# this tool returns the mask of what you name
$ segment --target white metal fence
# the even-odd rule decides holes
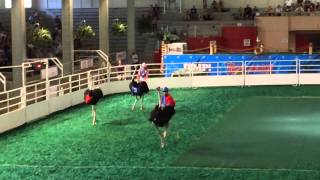
[[[260,61],[250,61],[246,62],[238,61],[232,61],[197,63],[178,63],[164,64],[162,68],[160,64],[148,64],[149,78],[161,78],[165,79],[176,78],[189,78],[192,86],[235,86],[258,85],[283,85],[290,84],[294,85],[313,84],[320,84],[320,60],[266,60]],[[8,113],[30,105],[68,94],[74,92],[86,89],[92,86],[99,86],[103,84],[111,83],[117,81],[122,81],[131,80],[134,76],[135,70],[139,69],[139,65],[125,65],[123,66],[109,66],[102,68],[90,70],[70,75],[59,77],[52,79],[46,80],[8,91],[0,92],[0,115]]]

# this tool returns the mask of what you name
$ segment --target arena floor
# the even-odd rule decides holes
[[[207,133],[181,157],[173,164],[180,166],[214,167],[237,168],[289,169],[320,170],[320,163],[318,158],[314,158],[320,153],[320,144],[318,143],[320,139],[320,114],[319,109],[320,99],[316,97],[305,98],[295,97],[253,97],[243,101],[228,113],[226,114],[224,119],[217,125],[209,129]]]
[[[155,130],[147,120],[150,112],[157,100],[155,91],[146,97],[145,104],[146,108],[145,112],[138,110],[131,112],[130,107],[134,99],[128,94],[121,94],[105,97],[98,106],[97,112],[98,124],[95,128],[91,126],[91,114],[90,107],[83,105],[79,105],[54,114],[42,120],[1,135],[0,140],[0,179],[95,179],[99,178],[110,179],[320,179],[320,164],[317,160],[319,152],[320,121],[316,118],[320,116],[317,111],[320,100],[320,86],[304,86],[300,87],[284,86],[270,86],[266,87],[246,87],[183,89],[176,89],[171,91],[177,102],[176,113],[171,122],[168,146],[162,150]]]

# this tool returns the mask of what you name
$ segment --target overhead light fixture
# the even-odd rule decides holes
[[[24,0],[24,7],[27,8],[31,8],[32,6],[32,0]],[[5,0],[5,8],[12,8],[12,0]]]

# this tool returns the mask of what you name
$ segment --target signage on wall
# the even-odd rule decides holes
[[[251,40],[249,39],[244,39],[243,42],[243,46],[247,47],[250,46],[251,46]]]
[[[172,44],[168,44],[168,52],[167,54],[175,55],[179,55],[183,54],[184,49],[186,49],[187,44],[185,43],[170,43]]]
[[[48,78],[49,78],[53,77],[58,76],[58,68],[55,66],[51,67],[49,67],[48,70]],[[46,79],[46,69],[42,69],[41,72],[41,79]]]
[[[93,59],[91,58],[89,59],[85,59],[81,60],[80,65],[80,69],[84,69],[89,68],[93,66]]]

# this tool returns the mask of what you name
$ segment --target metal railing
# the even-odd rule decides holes
[[[73,63],[73,69],[75,73],[78,72],[84,72],[93,69],[101,68],[106,67],[110,65],[109,57],[103,51],[99,50],[74,50],[74,59],[72,63]]]
[[[320,60],[259,60],[255,61],[249,61],[245,62],[241,61],[204,62],[190,63],[168,63],[163,66],[157,63],[153,64],[148,64],[149,78],[168,78],[185,76],[190,77],[202,76],[207,77],[227,77],[240,76],[244,79],[250,76],[258,76],[263,75],[267,78],[272,75],[279,75],[296,74],[298,77],[305,74],[317,73],[320,78]],[[122,66],[109,66],[69,75],[46,80],[46,81],[26,85],[23,87],[0,93],[0,114],[3,114],[14,111],[29,105],[48,100],[55,97],[63,96],[69,93],[75,92],[95,86],[116,81],[121,81],[130,80],[135,77],[135,74],[139,68],[139,65],[124,65]],[[243,85],[245,86],[246,80],[244,80]],[[299,80],[295,83],[299,85]]]
[[[0,71],[0,81],[1,85],[0,83],[1,86],[0,87],[2,86],[2,88],[0,88],[0,91],[1,92],[5,92],[6,90],[6,85],[7,81],[6,83],[6,78]]]
[[[23,95],[22,88],[18,88],[16,89],[15,89],[3,92],[0,92],[0,114],[3,114],[11,112],[19,109],[23,107],[24,107],[25,98],[24,100],[25,95]]]

